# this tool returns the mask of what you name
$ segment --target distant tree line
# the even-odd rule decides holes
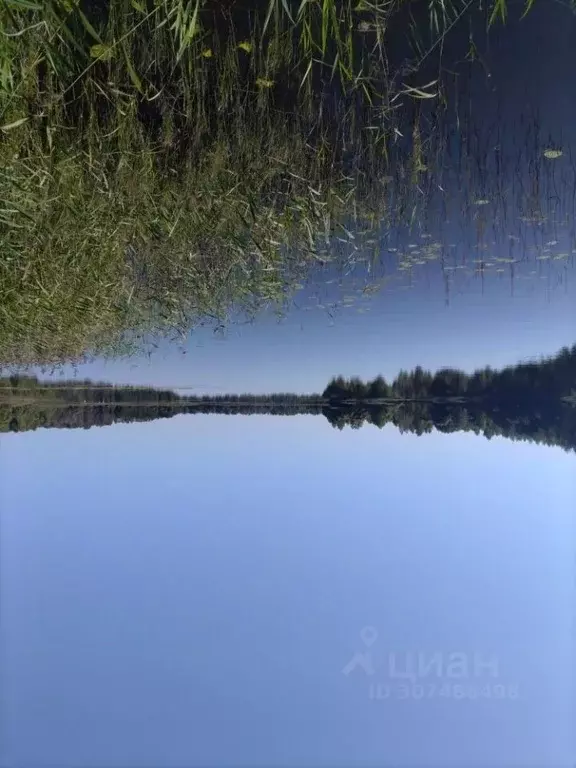
[[[330,381],[323,393],[323,397],[331,402],[378,399],[420,400],[451,398],[495,401],[524,400],[555,400],[563,398],[572,399],[576,396],[576,344],[570,348],[566,347],[552,357],[537,361],[522,363],[499,370],[486,367],[469,374],[457,369],[444,368],[433,373],[418,366],[412,372],[401,371],[392,382],[387,382],[381,375],[366,383],[357,377],[347,378],[339,375]]]
[[[470,374],[454,368],[443,368],[433,373],[419,366],[410,372],[401,370],[393,381],[387,382],[382,375],[366,382],[357,377],[347,378],[339,376],[333,378],[321,394],[302,395],[288,392],[262,394],[182,395],[172,390],[141,386],[128,386],[82,380],[55,382],[43,382],[32,376],[18,376],[0,377],[0,399],[4,401],[33,400],[87,405],[100,404],[216,404],[257,404],[300,405],[357,400],[417,400],[444,399],[504,401],[521,399],[534,400],[576,399],[576,344],[570,348],[565,347],[554,356],[540,360],[522,363],[499,370],[486,367]]]
[[[40,381],[36,376],[12,376],[0,378],[0,402],[35,401],[89,405],[104,404],[147,405],[162,404],[200,405],[205,404],[273,404],[293,405],[323,402],[320,394],[301,395],[285,392],[262,394],[247,393],[214,395],[183,395],[172,390],[143,386],[116,385],[88,380],[77,380],[54,382]]]
[[[191,413],[217,414],[324,415],[334,427],[374,425],[380,428],[390,423],[401,429],[421,434],[434,430],[445,431],[470,430],[489,438],[496,435],[560,446],[568,450],[576,450],[576,349],[576,344],[538,362],[523,363],[500,370],[485,368],[470,374],[454,369],[444,368],[433,374],[418,367],[411,372],[401,371],[390,384],[381,375],[368,382],[339,376],[332,379],[322,394],[298,395],[293,393],[202,395],[182,395],[172,390],[148,387],[120,386],[86,380],[43,382],[32,376],[0,377],[0,432],[25,431],[41,427],[86,428],[124,422],[147,421]]]

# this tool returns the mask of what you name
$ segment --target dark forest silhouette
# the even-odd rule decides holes
[[[347,380],[341,376],[333,378],[323,392],[323,397],[333,402],[394,398],[410,400],[456,398],[490,403],[516,401],[547,402],[564,399],[573,400],[576,396],[576,344],[570,348],[564,347],[555,356],[536,361],[525,362],[499,370],[486,367],[469,374],[457,369],[443,368],[434,373],[418,367],[411,372],[401,371],[393,382],[389,383],[380,375],[370,382],[364,382],[356,377]]]
[[[471,431],[489,437],[498,436],[559,446],[567,450],[576,450],[576,348],[564,348],[553,357],[496,370],[485,368],[470,374],[454,369],[442,369],[433,374],[418,367],[411,372],[401,371],[390,384],[381,376],[367,383],[355,378],[334,377],[321,395],[299,395],[291,393],[184,396],[173,391],[146,387],[117,386],[86,380],[43,382],[32,376],[15,376],[0,378],[0,432],[33,430],[40,427],[83,428],[172,417],[181,414],[213,414],[324,415],[334,428],[371,424],[381,428],[390,423],[402,430],[422,434],[436,430],[444,432]]]

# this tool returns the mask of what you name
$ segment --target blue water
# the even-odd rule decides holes
[[[574,708],[574,512],[576,508],[575,458],[559,449],[466,434],[401,435],[394,427],[335,430],[321,417],[198,416],[85,430],[42,430],[2,437],[0,473],[0,766],[79,768],[219,766],[437,765],[530,766],[572,765]]]

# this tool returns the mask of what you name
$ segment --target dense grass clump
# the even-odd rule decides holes
[[[417,105],[439,97],[438,83],[410,85],[419,65],[475,4],[465,0],[431,0],[425,5],[425,24],[414,21],[423,5],[409,0],[301,0],[274,0],[253,6],[229,0],[1,0],[0,13],[0,364],[53,363],[120,347],[130,330],[133,339],[145,331],[185,330],[203,317],[222,318],[232,305],[252,311],[265,301],[280,302],[311,265],[328,260],[331,240],[350,215],[369,227],[405,215],[408,200],[428,170],[431,149],[421,131]],[[404,33],[411,54],[391,61],[391,42]],[[504,0],[496,0],[487,10],[487,22],[506,16]],[[399,151],[397,121],[408,121],[410,142]],[[389,178],[402,182],[392,191]]]

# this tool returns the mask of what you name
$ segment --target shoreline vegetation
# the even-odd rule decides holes
[[[322,394],[297,395],[292,393],[184,396],[175,391],[145,387],[131,387],[77,380],[55,383],[40,382],[36,377],[16,376],[0,378],[0,432],[29,431],[40,427],[87,428],[124,422],[147,421],[183,414],[206,413],[219,414],[324,415],[332,426],[339,429],[349,426],[357,429],[367,422],[381,428],[390,422],[402,430],[422,434],[432,431],[470,431],[490,437],[498,435],[576,450],[576,345],[561,350],[553,357],[496,370],[485,368],[470,374],[454,369],[440,369],[435,375],[418,368],[411,372],[401,371],[393,382],[387,383],[381,376],[366,384],[357,378],[334,377]]]
[[[352,0],[270,0],[249,5],[237,0],[5,0],[0,5],[0,364],[52,365],[96,354],[121,354],[139,347],[145,334],[183,335],[200,322],[223,322],[232,307],[252,314],[267,303],[281,305],[310,270],[333,259],[338,242],[351,243],[350,224],[371,234],[385,223],[391,228],[423,219],[435,170],[442,171],[445,146],[439,127],[448,99],[439,78],[424,83],[418,75],[440,52],[453,29],[476,13],[486,28],[509,19],[506,0],[490,0],[484,8],[467,0]],[[526,0],[521,10],[528,12],[535,0]]]

